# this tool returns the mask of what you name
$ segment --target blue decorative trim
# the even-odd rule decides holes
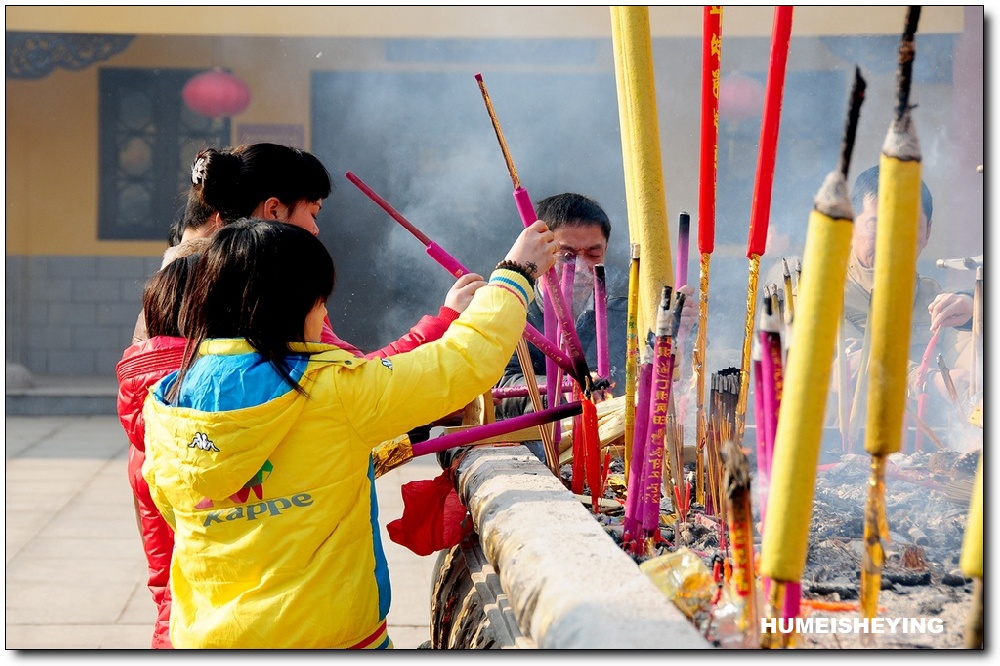
[[[59,66],[69,70],[80,70],[95,62],[106,60],[124,51],[134,39],[133,35],[15,32],[6,32],[6,75],[8,79],[42,79]]]

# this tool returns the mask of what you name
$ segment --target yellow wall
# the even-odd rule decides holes
[[[558,31],[560,37],[610,37],[608,7],[534,8],[478,8],[196,7],[19,7],[6,7],[7,30],[141,32],[124,53],[76,72],[58,69],[41,80],[6,80],[6,253],[23,254],[155,256],[165,248],[164,242],[97,241],[98,155],[98,67],[207,68],[216,63],[230,68],[248,84],[254,95],[250,107],[231,122],[235,133],[241,123],[290,123],[305,126],[307,149],[310,145],[309,110],[310,71],[328,69],[374,69],[387,67],[380,39],[350,39],[362,35],[400,35],[430,37],[513,36],[540,36]],[[819,7],[797,7],[793,34],[900,31],[905,8],[840,8],[834,13]],[[701,34],[700,7],[650,8],[653,35]],[[725,9],[724,35],[770,34],[771,7],[734,7]],[[962,30],[962,7],[926,7],[921,17],[920,32]],[[190,36],[208,31],[230,34],[322,34],[326,37],[220,37]],[[268,76],[279,60],[282,77]],[[694,127],[687,140],[697,141]],[[349,37],[332,41],[331,34]]]

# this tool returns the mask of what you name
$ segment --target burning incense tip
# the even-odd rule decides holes
[[[476,72],[475,77],[476,80],[481,82],[482,80],[482,75],[481,73],[477,73]]]

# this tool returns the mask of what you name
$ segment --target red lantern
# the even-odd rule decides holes
[[[763,114],[764,85],[755,79],[738,74],[733,74],[722,79],[720,83],[719,111],[721,117],[735,122],[739,122]]]
[[[244,82],[232,74],[217,68],[212,70],[195,75],[185,85],[182,92],[184,101],[189,108],[202,115],[212,118],[236,115],[245,110],[250,103],[251,95],[250,90]]]

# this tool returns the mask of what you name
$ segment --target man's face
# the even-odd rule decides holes
[[[868,195],[864,201],[864,206],[855,218],[852,240],[852,253],[860,266],[873,269],[876,243],[876,232],[878,219],[877,212],[877,198]],[[929,241],[930,225],[921,205],[920,212],[920,221],[917,242],[917,254],[921,253]]]
[[[569,226],[564,225],[554,230],[557,246],[558,261],[557,266],[560,275],[568,257],[575,257],[574,282],[574,311],[577,315],[593,292],[594,264],[604,264],[607,247],[607,242],[599,225]]]

